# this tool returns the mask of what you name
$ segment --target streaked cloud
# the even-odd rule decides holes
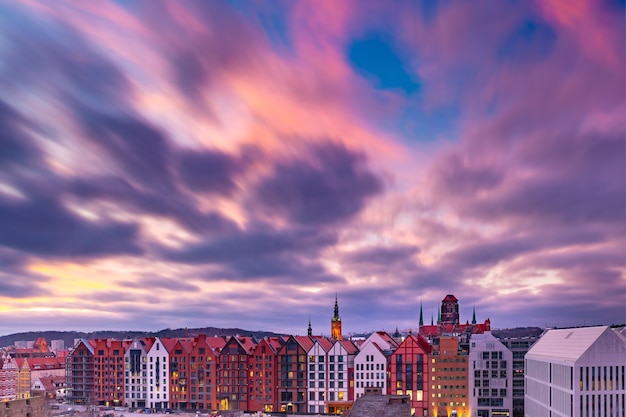
[[[0,316],[8,331],[44,329],[150,329],[203,326],[234,327],[304,333],[310,315],[316,332],[326,333],[336,292],[347,331],[416,327],[421,302],[428,318],[448,292],[460,298],[462,320],[476,307],[480,321],[489,317],[493,326],[608,324],[623,321],[626,254],[626,158],[624,6],[621,2],[414,3],[308,1],[271,3],[131,1],[124,3],[26,0],[0,6],[0,306]]]

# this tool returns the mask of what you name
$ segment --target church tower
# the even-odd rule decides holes
[[[334,315],[331,321],[331,335],[334,340],[342,340],[342,323],[339,313],[337,294],[336,296],[334,308]]]
[[[459,311],[458,300],[453,294],[449,294],[442,300],[441,307],[441,324],[459,324]]]

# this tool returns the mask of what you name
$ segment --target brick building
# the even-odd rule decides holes
[[[410,399],[412,412],[416,416],[427,416],[429,407],[429,383],[430,379],[429,364],[429,356],[432,350],[432,346],[428,342],[422,335],[417,335],[409,334],[393,353],[390,358],[389,368],[390,376],[390,394],[401,395],[408,395]]]
[[[460,347],[459,338],[454,336],[445,336],[439,338],[439,350],[431,352],[430,363],[431,370],[430,387],[430,416],[438,417],[443,416],[447,417],[455,413],[459,417],[470,417],[469,407],[468,362],[468,352]]]

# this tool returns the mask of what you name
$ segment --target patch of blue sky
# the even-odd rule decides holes
[[[498,47],[497,54],[498,58],[503,61],[508,61],[517,62],[533,60],[538,61],[545,59],[553,52],[557,38],[556,33],[547,22],[536,16],[531,19],[527,19],[515,28],[509,36],[505,37]]]
[[[408,95],[418,93],[420,85],[419,77],[408,70],[409,66],[407,59],[400,54],[397,47],[389,36],[381,33],[370,33],[365,36],[354,40],[348,45],[346,53],[348,61],[355,72],[370,82],[375,88],[383,90],[394,90],[401,91]]]
[[[225,0],[225,3],[237,10],[243,15],[252,20],[258,20],[273,48],[282,53],[293,53],[293,45],[290,38],[289,19],[290,10],[294,6],[294,2],[277,0],[260,6],[252,7],[250,0]]]

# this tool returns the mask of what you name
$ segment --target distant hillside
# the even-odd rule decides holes
[[[164,329],[157,332],[125,331],[99,331],[89,332],[67,331],[55,331],[25,332],[12,334],[4,336],[0,336],[0,347],[13,346],[16,341],[32,341],[39,337],[44,337],[50,345],[50,340],[56,340],[60,339],[64,340],[66,348],[72,347],[75,339],[84,338],[88,339],[105,338],[122,340],[137,337],[192,337],[201,334],[205,334],[208,336],[231,336],[235,335],[248,336],[253,336],[260,339],[266,336],[277,336],[278,334],[272,332],[262,331],[252,331],[235,328],[230,328],[226,329],[211,327],[204,328],[184,329]]]

